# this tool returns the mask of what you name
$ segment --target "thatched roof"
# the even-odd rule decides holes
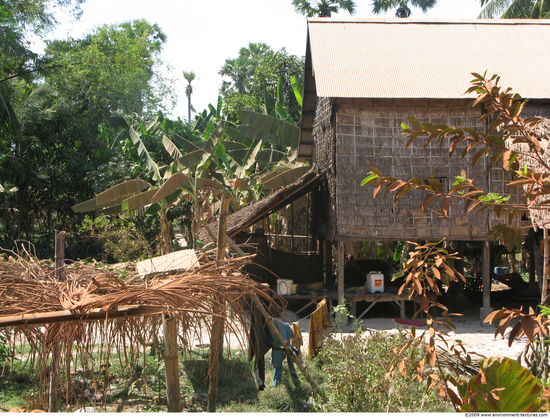
[[[310,191],[320,176],[313,168],[295,182],[282,188],[258,202],[245,207],[234,213],[229,216],[227,222],[227,232],[229,236],[233,236],[250,226],[260,221],[272,213],[282,208]],[[198,238],[205,243],[213,242],[206,228],[201,228]],[[214,220],[208,226],[213,235],[217,236],[218,223]]]

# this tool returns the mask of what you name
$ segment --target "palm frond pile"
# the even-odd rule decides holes
[[[76,369],[92,369],[101,364],[109,364],[109,358],[116,355],[130,371],[150,347],[153,352],[162,340],[162,315],[175,315],[179,329],[179,346],[189,351],[201,342],[209,343],[213,317],[223,317],[225,325],[225,335],[235,335],[242,347],[246,346],[249,303],[253,294],[260,297],[273,317],[280,314],[284,302],[273,290],[243,275],[242,268],[252,261],[250,256],[218,261],[201,260],[202,266],[193,270],[150,279],[141,279],[137,273],[127,272],[123,279],[117,271],[100,270],[83,265],[65,269],[65,281],[58,280],[51,262],[38,261],[28,256],[12,258],[8,261],[0,263],[0,327],[10,346],[23,343],[31,344],[30,354],[20,360],[27,362],[32,373],[37,373],[41,393],[45,393],[49,360],[58,342],[63,366],[67,372],[67,399],[72,391],[70,378]],[[5,363],[4,368],[10,369],[10,365]]]

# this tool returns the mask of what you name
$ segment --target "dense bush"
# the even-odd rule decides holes
[[[149,245],[146,238],[136,224],[136,220],[131,217],[113,217],[101,216],[94,218],[86,216],[82,222],[78,225],[76,234],[71,234],[68,238],[69,250],[67,256],[79,258],[93,258],[111,263],[133,261],[148,257],[150,252]]]
[[[325,412],[421,412],[452,411],[451,405],[442,401],[438,394],[432,391],[427,393],[425,384],[412,379],[416,370],[413,366],[413,361],[419,360],[425,356],[425,348],[419,347],[410,352],[407,368],[411,372],[403,378],[398,370],[390,371],[391,362],[394,357],[394,347],[400,348],[405,345],[407,336],[399,334],[392,335],[382,332],[368,333],[364,332],[339,339],[328,339],[314,362],[320,376],[325,376],[322,385],[329,399],[329,403],[321,407]]]

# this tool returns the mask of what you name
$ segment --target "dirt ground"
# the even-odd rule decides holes
[[[460,316],[453,316],[452,321],[456,327],[455,331],[447,332],[447,342],[460,340],[468,351],[473,354],[473,358],[484,357],[508,357],[516,360],[525,347],[525,341],[517,340],[509,347],[507,337],[495,336],[497,325],[483,324],[480,318],[480,307],[476,305],[469,308]],[[399,328],[408,328],[412,326],[396,323],[393,318],[371,317],[359,321],[359,325],[368,330],[379,330],[391,333],[399,332]],[[309,317],[298,319],[304,342],[301,352],[306,353],[309,339]],[[344,328],[342,334],[335,331],[334,335],[337,339],[342,335],[354,333],[354,325],[350,323]],[[288,322],[294,322],[297,318],[294,312],[286,311],[282,318]],[[241,348],[240,340],[233,335],[229,339],[232,348]],[[416,326],[417,335],[428,328],[425,326]],[[514,321],[511,326],[515,325]]]

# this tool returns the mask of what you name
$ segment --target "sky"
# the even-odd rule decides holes
[[[144,18],[150,23],[157,23],[168,37],[161,58],[171,69],[171,74],[176,80],[178,103],[171,116],[187,119],[187,98],[185,94],[186,81],[183,77],[183,71],[192,71],[197,74],[193,86],[192,106],[199,112],[207,108],[209,103],[216,104],[222,78],[218,73],[227,58],[237,58],[239,49],[251,43],[265,43],[276,51],[284,47],[288,53],[299,56],[305,56],[307,26],[305,17],[295,13],[291,0],[208,0],[204,1],[178,0],[85,0],[82,17],[77,23],[62,14],[55,17],[62,23],[46,37],[50,39],[79,38],[104,24],[115,24]],[[437,6],[424,15],[419,9],[411,7],[413,19],[440,19],[444,20],[475,19],[480,12],[480,0],[439,0]],[[356,0],[356,13],[352,16],[345,12],[332,16],[347,18],[394,17],[394,11],[378,16],[371,14],[372,0]]]

